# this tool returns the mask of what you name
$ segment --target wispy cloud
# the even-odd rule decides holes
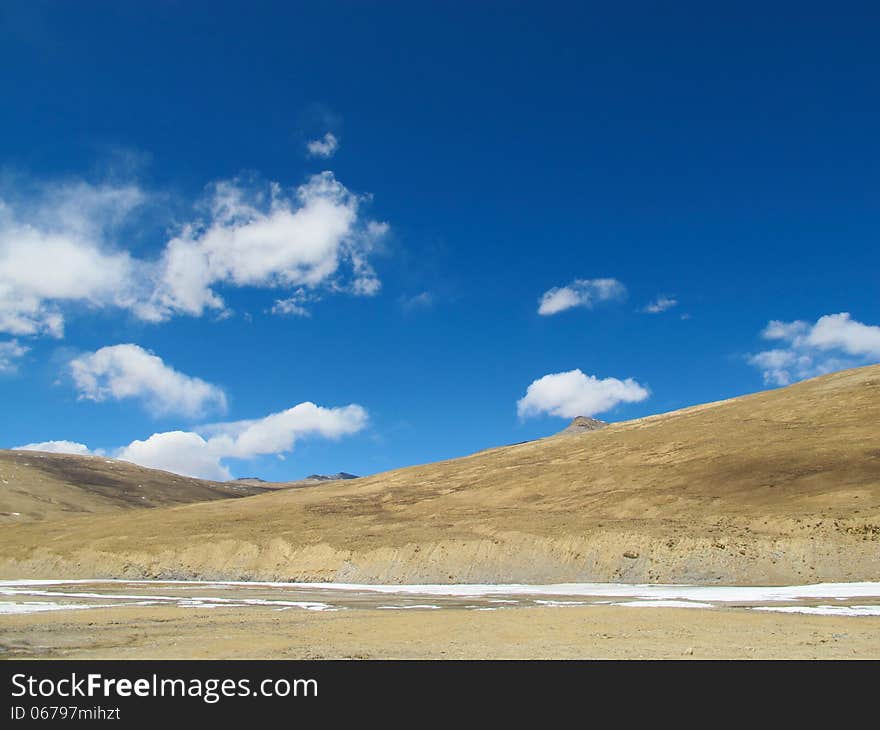
[[[274,314],[285,316],[311,317],[311,312],[305,305],[318,301],[319,297],[301,288],[289,297],[282,299],[276,299],[270,311]]]
[[[337,138],[334,134],[328,132],[321,138],[307,142],[307,152],[310,157],[317,157],[326,159],[332,157],[339,148],[339,142]]]
[[[550,316],[575,307],[592,308],[596,303],[621,299],[626,296],[626,288],[619,280],[612,278],[599,278],[597,279],[578,279],[565,286],[552,288],[544,293],[539,300],[538,314],[544,316]]]
[[[16,372],[18,368],[18,362],[29,350],[29,348],[20,344],[16,338],[8,341],[0,342],[0,373],[5,373],[7,374]]]
[[[0,197],[0,332],[21,336],[47,335],[62,338],[66,311],[73,304],[98,309],[119,308],[144,321],[161,322],[178,315],[201,316],[207,311],[225,312],[222,287],[257,287],[267,289],[299,289],[366,296],[376,295],[382,285],[369,261],[374,248],[389,228],[387,223],[366,218],[361,212],[367,197],[351,192],[329,172],[322,172],[290,192],[277,184],[239,178],[212,183],[190,219],[165,243],[157,260],[138,259],[120,245],[121,227],[150,196],[136,185],[96,185],[84,182],[40,185],[26,195]]]
[[[675,299],[667,296],[661,295],[644,307],[643,311],[651,314],[661,313],[675,307],[679,302]]]
[[[765,382],[776,385],[786,385],[798,380],[823,374],[846,368],[880,361],[880,326],[867,325],[852,319],[850,314],[846,312],[822,316],[813,324],[800,320],[787,322],[775,320],[769,322],[761,334],[764,339],[778,341],[785,346],[759,352],[748,356],[746,361],[761,370]]]
[[[430,291],[424,291],[420,293],[412,296],[404,296],[399,299],[400,305],[405,312],[413,312],[413,311],[429,309],[433,307],[436,299]]]

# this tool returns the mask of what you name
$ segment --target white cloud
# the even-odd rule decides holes
[[[771,320],[761,334],[764,339],[793,340],[808,331],[810,327],[808,323],[803,321],[784,322],[776,320]]]
[[[381,285],[367,259],[377,239],[388,231],[387,224],[362,220],[358,213],[363,198],[350,192],[328,171],[311,178],[290,197],[275,183],[265,192],[249,189],[238,181],[228,181],[214,185],[209,202],[209,222],[186,226],[167,246],[159,266],[158,285],[149,303],[139,310],[145,319],[161,321],[178,312],[198,316],[206,309],[223,309],[223,299],[212,287],[221,285],[281,288],[326,286],[333,290],[346,290],[358,295],[373,295]],[[351,281],[343,284],[340,269],[345,263],[351,268]]]
[[[748,362],[762,371],[765,382],[777,385],[786,385],[795,381],[880,360],[880,326],[867,325],[852,319],[848,312],[822,316],[814,325],[800,320],[789,322],[771,320],[761,334],[764,339],[782,341],[786,346],[756,353],[748,356]]]
[[[198,427],[191,431],[174,431],[155,433],[144,440],[136,440],[114,451],[113,457],[144,466],[207,479],[222,480],[231,478],[230,468],[223,461],[228,458],[247,459],[262,455],[274,455],[282,458],[293,449],[298,440],[309,437],[336,439],[359,432],[368,424],[368,414],[364,408],[356,404],[334,408],[320,407],[308,401],[259,419],[210,424]],[[86,445],[68,441],[49,441],[15,448],[85,454],[91,453]]]
[[[678,304],[677,300],[673,298],[661,295],[659,296],[645,307],[643,311],[647,313],[660,313],[672,308]]]
[[[95,186],[80,182],[42,187],[25,202],[0,198],[0,331],[18,335],[48,334],[55,337],[62,337],[64,321],[59,305],[76,303],[96,307],[129,305],[137,288],[133,281],[134,263],[128,253],[110,246],[110,239],[121,222],[146,199],[145,194],[136,186]]]
[[[0,373],[13,373],[17,371],[18,365],[17,361],[29,351],[29,348],[20,344],[15,338],[8,341],[0,342]]]
[[[134,344],[121,344],[101,348],[97,351],[79,356],[70,362],[71,375],[81,398],[95,401],[114,400],[133,398],[141,400],[154,415],[181,414],[187,416],[199,416],[210,410],[217,409],[223,411],[226,407],[226,397],[222,389],[201,379],[183,374],[164,363],[161,358]]]
[[[16,447],[12,450],[21,450],[82,455],[88,455],[101,452],[92,452],[86,445],[81,443],[63,440],[56,440],[29,444]]]
[[[574,307],[582,307],[591,308],[598,302],[622,299],[626,294],[626,288],[621,282],[612,278],[601,278],[592,280],[580,279],[576,280],[566,286],[553,288],[544,293],[539,301],[538,314],[545,316],[553,315]]]
[[[328,158],[333,157],[339,146],[339,142],[336,136],[328,132],[320,139],[314,140],[307,142],[307,149],[309,156],[313,157]]]
[[[275,314],[291,316],[310,317],[312,313],[300,303],[295,297],[291,298],[276,300],[273,305],[271,312]]]
[[[206,440],[195,432],[171,431],[172,432],[155,433],[145,440],[136,440],[116,452],[116,457],[139,465],[184,475],[222,481],[231,478],[231,473],[227,467],[221,463],[219,455],[212,450]]]
[[[271,310],[273,314],[288,316],[311,317],[311,311],[305,307],[306,304],[318,301],[318,297],[301,288],[288,298],[275,300]]]
[[[434,304],[434,297],[429,291],[424,291],[416,295],[408,297],[402,297],[399,301],[402,308],[407,312],[432,308]]]
[[[291,192],[274,183],[265,186],[239,179],[214,183],[201,207],[203,216],[184,225],[164,244],[157,260],[137,259],[121,246],[122,226],[149,197],[138,187],[75,183],[45,186],[24,196],[0,198],[0,333],[63,336],[65,311],[71,306],[125,309],[144,321],[160,322],[177,315],[201,316],[207,310],[226,311],[219,287],[302,288],[367,296],[376,294],[382,285],[370,263],[370,254],[389,228],[387,223],[365,219],[360,210],[368,197],[352,193],[329,172],[322,172]]]
[[[623,380],[612,378],[599,379],[592,375],[585,375],[579,368],[575,370],[547,375],[532,382],[528,387],[526,394],[517,404],[518,415],[523,418],[544,414],[572,419],[577,416],[591,416],[608,410],[621,403],[639,402],[649,397],[649,390],[630,378]]]
[[[367,412],[360,406],[355,404],[337,408],[324,408],[309,402],[304,402],[286,410],[269,415],[261,419],[213,424],[202,427],[201,431],[208,436],[208,445],[223,457],[248,458],[264,454],[284,453],[291,450],[296,440],[304,435],[316,435],[333,440],[359,431],[367,424]]]
[[[871,326],[852,320],[849,313],[840,313],[821,317],[814,326],[807,337],[807,341],[810,345],[823,350],[840,350],[850,355],[880,358],[880,326]]]
[[[305,402],[284,411],[272,414],[261,419],[213,424],[196,429],[199,433],[178,431],[154,434],[144,441],[135,441],[115,453],[118,458],[145,466],[211,479],[230,479],[230,470],[222,461],[226,458],[246,459],[267,454],[283,455],[292,450],[296,441],[302,437],[313,436],[335,439],[360,431],[367,424],[367,413],[360,405],[351,405],[339,408],[323,408],[309,402]]]

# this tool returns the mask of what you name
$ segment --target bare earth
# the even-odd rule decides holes
[[[0,658],[144,659],[148,658],[357,659],[485,659],[587,659],[646,658],[651,659],[880,658],[880,617],[842,618],[838,617],[747,613],[731,610],[713,610],[592,606],[556,608],[514,608],[490,612],[448,610],[428,611],[356,610],[332,613],[262,609],[183,609],[171,607],[132,607],[0,616]]]

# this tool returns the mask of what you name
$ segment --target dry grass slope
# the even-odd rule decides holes
[[[6,526],[34,520],[55,519],[76,515],[168,506],[247,496],[266,492],[266,488],[247,485],[226,484],[181,476],[103,457],[79,456],[40,452],[0,450],[0,524]]]
[[[0,538],[0,577],[173,577],[380,582],[534,582],[579,581],[772,583],[880,579],[880,365],[833,374],[784,388],[610,426],[596,431],[488,450],[466,457],[318,487],[134,513],[91,516],[4,529]]]

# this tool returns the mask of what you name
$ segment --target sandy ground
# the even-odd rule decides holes
[[[336,612],[278,611],[262,607],[197,609],[162,607],[129,607],[0,616],[0,658],[153,659],[192,658],[283,659],[474,659],[603,658],[745,659],[766,658],[823,659],[880,659],[880,617],[842,617],[749,613],[733,610],[612,607],[608,606],[515,608],[490,612],[464,611],[353,610]]]

